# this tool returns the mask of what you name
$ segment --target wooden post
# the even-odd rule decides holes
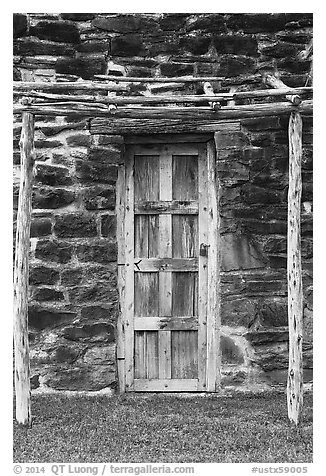
[[[289,362],[287,392],[288,416],[291,422],[298,424],[303,403],[303,369],[302,346],[303,318],[303,302],[302,279],[300,231],[300,213],[302,188],[301,171],[302,149],[302,119],[300,113],[292,112],[290,116],[289,125],[289,179],[288,202],[288,240],[287,244],[288,297],[289,350]]]
[[[20,142],[21,162],[21,172],[19,196],[17,221],[15,262],[14,275],[14,339],[15,361],[15,382],[16,404],[16,419],[19,424],[26,426],[31,426],[30,377],[28,333],[28,297],[29,263],[30,231],[31,213],[33,168],[34,154],[34,116],[29,113],[22,113],[22,129]]]

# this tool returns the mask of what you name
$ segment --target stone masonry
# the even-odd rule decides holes
[[[115,389],[117,385],[115,346],[118,309],[115,192],[117,165],[123,153],[123,136],[95,133],[91,118],[37,116],[35,137],[36,155],[30,257],[30,302],[29,315],[32,388],[63,390],[88,390]],[[28,81],[53,81],[91,79],[96,73],[148,77],[154,76],[217,75],[227,77],[220,91],[226,91],[234,81],[240,90],[264,88],[257,74],[266,69],[274,70],[288,86],[304,86],[310,67],[309,61],[297,62],[296,56],[312,38],[312,14],[122,14],[60,14],[14,14],[14,79]],[[238,129],[218,133],[217,173],[221,186],[220,205],[223,262],[222,281],[222,381],[224,387],[262,388],[286,383],[288,354],[286,257],[288,162],[287,116],[238,120]],[[311,381],[312,365],[312,117],[303,117],[304,132],[302,218],[302,247],[304,295],[304,355],[305,381]],[[18,115],[14,120],[14,207],[16,211],[19,185],[19,141],[21,126]],[[137,84],[131,94],[143,92],[164,93],[164,84]],[[175,84],[175,94],[200,93],[200,86]]]

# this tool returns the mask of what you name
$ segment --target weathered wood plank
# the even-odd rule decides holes
[[[215,171],[216,150],[214,142],[212,141],[207,144],[207,160],[208,178],[207,182],[208,202],[208,255],[207,266],[208,280],[207,285],[208,289],[207,304],[207,380],[206,387],[207,391],[216,392],[220,383],[220,292],[220,261],[219,238],[219,215],[217,195],[217,185]],[[216,143],[218,148],[218,138],[216,137]]]
[[[134,378],[134,332],[133,328],[134,314],[134,215],[133,211],[134,205],[134,158],[131,150],[127,147],[125,157],[125,164],[126,168],[125,179],[125,300],[125,375],[126,389],[131,386]]]
[[[159,352],[159,379],[171,379],[171,332],[167,330],[168,331],[160,332],[158,333],[159,345],[158,354]]]
[[[135,159],[135,173],[134,184],[135,192],[134,201],[159,201],[159,155],[136,155],[133,148],[132,154],[133,152]]]
[[[159,196],[161,201],[172,201],[172,156],[169,147],[163,145],[160,157],[160,192]],[[172,316],[172,272],[159,272],[159,316]],[[159,346],[159,378],[171,378],[171,332],[158,332]],[[159,229],[160,239],[159,256],[163,258],[172,258],[172,219],[171,215],[159,215]]]
[[[198,334],[198,390],[206,391],[206,376],[207,354],[207,267],[207,255],[199,255],[198,272],[198,317],[199,321]],[[199,149],[198,166],[198,181],[199,203],[198,228],[198,234],[199,244],[209,245],[207,228],[208,226],[208,218],[207,173],[207,149],[206,144]]]
[[[140,201],[136,202],[134,206],[134,210],[135,214],[155,214],[153,213],[162,214],[198,214],[198,201],[194,200],[162,200],[158,201]]]
[[[31,219],[32,199],[33,166],[34,160],[34,117],[28,113],[24,113],[22,119],[22,129],[20,143],[21,165],[21,173],[18,206],[16,237],[16,248],[14,272],[14,341],[15,363],[15,383],[16,405],[16,419],[19,424],[26,426],[31,426],[32,420],[31,412],[30,387],[30,367],[29,352],[28,329],[28,300],[29,266],[30,228]]]
[[[197,271],[198,262],[198,258],[152,258],[144,259],[146,258],[134,257],[134,272],[155,272],[159,271],[170,272],[176,272],[180,271],[185,272]]]
[[[155,316],[159,315],[159,288],[158,273],[141,273],[139,272],[134,274],[134,287],[135,291],[134,302],[134,315],[142,317],[149,316]]]
[[[149,217],[145,215],[135,215],[134,219],[135,235],[134,239],[135,247],[134,251],[135,255],[144,258],[149,258],[149,248],[148,244],[149,234]]]
[[[198,379],[155,379],[151,380],[143,379],[135,379],[130,391],[141,392],[191,392],[198,390]]]
[[[146,349],[145,332],[141,329],[142,332],[135,332],[134,335],[134,375],[135,379],[143,379],[147,378],[146,369],[146,354],[145,356]],[[134,331],[138,330],[134,328]]]
[[[98,90],[111,91],[127,91],[130,89],[127,85],[111,83],[102,83],[90,81],[62,82],[52,83],[54,82],[31,82],[13,81],[13,91],[20,91],[22,90],[27,91],[68,91],[66,90],[75,91],[94,91]]]
[[[197,273],[190,272],[176,272],[172,274],[172,316],[194,316],[197,308],[196,301],[198,297],[197,294],[197,287],[196,285]],[[197,263],[196,272],[198,268],[198,260],[196,260]]]
[[[192,215],[174,215],[172,218],[172,226],[173,234],[172,238],[173,246],[173,258],[188,258],[197,257],[198,255],[199,244],[198,243],[198,216]]]
[[[172,379],[187,379],[198,378],[198,333],[194,331],[185,331],[174,331],[172,334],[171,344],[172,354]]]
[[[159,375],[159,359],[158,332],[150,331],[145,331],[146,345],[145,353],[146,357],[146,377],[149,379],[157,379]]]
[[[190,155],[173,155],[172,168],[173,166],[172,194],[172,198],[175,200],[198,200],[198,155],[193,153]]]
[[[302,156],[302,119],[299,113],[292,113],[290,117],[289,126],[289,174],[288,207],[287,265],[288,277],[288,313],[289,335],[289,361],[287,391],[288,415],[290,421],[297,425],[300,419],[303,403],[303,359],[302,350],[303,328],[303,299],[301,254],[300,215],[302,188],[301,168]]]
[[[149,215],[148,217],[149,221],[148,228],[148,254],[149,258],[156,258],[159,256],[160,236],[159,224],[160,218],[158,215]]]
[[[198,318],[191,316],[152,316],[150,317],[136,317],[134,323],[134,329],[138,331],[151,330],[167,331],[184,330],[198,330]]]
[[[119,312],[117,322],[117,366],[119,391],[121,394],[125,392],[125,323],[124,321],[125,317],[125,266],[118,266],[118,281],[119,303]],[[125,202],[125,166],[120,165],[118,169],[118,176],[116,188],[116,202],[117,224],[118,261],[119,262],[125,262],[125,238],[124,234]]]

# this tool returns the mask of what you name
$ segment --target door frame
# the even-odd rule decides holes
[[[173,144],[190,142],[206,143],[207,151],[207,174],[205,178],[207,185],[207,199],[208,209],[204,211],[208,221],[207,225],[207,241],[209,245],[207,249],[207,300],[205,304],[207,309],[206,328],[206,345],[204,349],[206,356],[205,382],[202,382],[199,388],[194,385],[192,389],[179,387],[175,388],[170,381],[167,390],[162,384],[162,391],[188,391],[217,392],[220,387],[221,378],[220,333],[221,322],[220,275],[220,219],[218,209],[219,186],[216,177],[216,161],[217,151],[213,134],[162,134],[142,135],[141,130],[139,134],[124,135],[124,145],[139,145],[149,143],[168,143]],[[124,351],[132,346],[133,324],[130,314],[133,307],[134,294],[133,287],[133,264],[128,256],[128,250],[133,249],[133,231],[129,232],[133,224],[133,213],[130,209],[129,203],[133,194],[133,172],[128,154],[124,153],[118,169],[118,178],[116,188],[117,237],[118,247],[118,274],[119,312],[117,324],[117,360],[119,393],[130,391],[132,373],[131,368],[130,353]],[[143,391],[152,391],[150,383]]]

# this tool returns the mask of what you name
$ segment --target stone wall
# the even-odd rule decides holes
[[[91,118],[36,117],[36,157],[31,238],[30,305],[29,318],[33,388],[67,390],[98,390],[116,387],[115,338],[118,308],[115,200],[116,166],[123,151],[123,138],[118,135],[93,133]],[[266,69],[277,70],[282,80],[290,86],[305,85],[310,62],[297,62],[295,54],[305,48],[312,35],[312,14],[77,14],[14,14],[14,80],[43,81],[90,79],[95,74],[109,73],[133,76],[221,75],[226,77],[221,91],[228,91],[231,84],[236,82],[240,90],[263,88],[258,73]],[[268,117],[238,121],[238,130],[220,132],[218,138],[218,174],[221,184],[220,206],[222,225],[222,340],[223,384],[250,387],[284,383],[286,379],[288,342],[287,335],[286,259],[287,193],[288,174],[287,117]],[[304,117],[303,195],[302,200],[302,244],[304,275],[304,349],[306,382],[311,378],[312,356],[312,118]],[[15,209],[18,195],[20,117],[15,117],[14,128]],[[131,94],[147,91],[164,93],[165,85],[137,84]],[[198,86],[175,83],[174,89],[177,94],[202,92]]]

